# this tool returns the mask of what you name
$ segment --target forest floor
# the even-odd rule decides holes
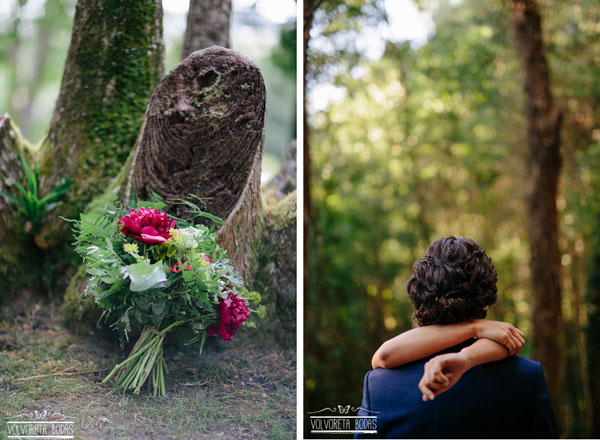
[[[120,350],[116,342],[91,334],[78,334],[68,330],[62,324],[54,303],[45,304],[30,302],[19,309],[3,310],[0,315],[0,440],[9,436],[8,421],[55,420],[71,420],[75,439],[248,439],[257,438],[288,439],[296,437],[296,358],[295,351],[252,345],[251,338],[207,348],[203,354],[179,352],[176,347],[164,347],[169,371],[166,379],[167,397],[155,398],[145,390],[137,396],[100,383],[118,361],[125,359],[128,350]],[[37,378],[31,377],[56,373],[60,375]]]

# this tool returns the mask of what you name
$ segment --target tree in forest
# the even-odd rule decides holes
[[[541,20],[536,0],[513,0],[513,24],[525,75],[525,88],[528,123],[528,134],[530,185],[530,192],[528,200],[528,230],[531,255],[531,274],[534,310],[533,317],[533,341],[537,359],[543,364],[550,392],[555,408],[560,408],[563,367],[563,356],[561,334],[562,317],[561,304],[561,259],[558,242],[559,231],[556,201],[561,168],[560,135],[562,116],[554,101],[551,93],[549,71],[543,38]],[[561,421],[560,410],[556,416]]]
[[[311,169],[310,152],[310,134],[307,111],[307,87],[308,67],[308,48],[311,30],[315,12],[323,0],[306,0],[303,4],[303,87],[304,94],[303,99],[303,185],[303,259],[303,272],[305,290],[308,285],[310,247],[310,232],[312,213],[312,208],[310,192]]]
[[[59,214],[75,219],[82,210],[102,209],[108,199],[125,204],[132,194],[143,200],[157,194],[169,201],[185,198],[192,194],[205,199],[207,211],[224,219],[226,223],[218,229],[218,241],[250,287],[259,286],[264,295],[270,317],[263,326],[286,344],[290,344],[295,324],[295,292],[295,188],[282,188],[282,195],[263,206],[261,199],[260,177],[265,115],[265,87],[259,68],[239,53],[216,47],[192,53],[161,81],[148,104],[149,93],[155,86],[162,67],[162,35],[160,3],[138,0],[136,5],[127,5],[127,11],[152,20],[156,26],[128,23],[108,5],[90,5],[88,0],[80,0],[77,6],[71,46],[53,122],[39,154],[42,190],[49,191],[60,175],[70,177],[74,187],[61,207],[43,219],[41,233],[33,239],[20,230],[21,219],[10,204],[11,229],[4,232],[0,257],[16,256],[5,248],[14,237],[6,232],[19,231],[23,238],[19,252],[39,259],[39,246],[47,248],[45,255],[58,265],[74,267],[79,263],[65,257],[71,238],[67,227],[55,217]],[[67,319],[76,320],[95,314],[93,304],[81,300],[86,281],[82,265],[67,289],[63,310]],[[18,153],[28,151],[11,121],[3,121],[0,131],[4,147],[2,168],[19,180]],[[122,75],[139,86],[154,71],[154,75],[145,94],[137,89],[128,89]],[[45,285],[56,277],[55,273],[37,273],[29,267],[28,271]],[[22,267],[14,262],[3,267],[3,278],[16,277],[15,268]],[[137,119],[133,119],[135,112],[126,105],[133,101],[139,106]],[[177,205],[171,204],[168,209],[178,215],[185,215]],[[118,64],[113,57],[122,57],[131,63]],[[137,62],[132,57],[143,52],[143,58]],[[64,279],[68,280],[74,269],[69,269]],[[115,40],[98,37],[107,34]],[[103,27],[101,33],[93,25]]]
[[[230,19],[232,7],[231,0],[190,0],[190,4],[187,16],[187,23],[181,55],[181,59],[185,59],[191,53],[214,45],[224,47],[229,47],[229,39]]]

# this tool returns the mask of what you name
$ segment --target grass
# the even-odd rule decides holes
[[[166,398],[154,398],[145,390],[139,395],[121,392],[100,383],[114,364],[126,357],[129,349],[121,350],[115,342],[97,336],[75,334],[62,327],[54,305],[29,302],[17,309],[4,310],[0,321],[0,439],[7,436],[7,420],[32,420],[36,411],[59,420],[72,420],[75,439],[246,439],[258,438],[287,439],[296,437],[296,360],[294,351],[252,345],[248,340],[214,344],[200,356],[196,353],[180,353],[176,347],[165,347],[165,355],[169,369]],[[34,379],[16,380],[57,372],[64,374]],[[95,373],[66,375],[70,373],[102,371]]]

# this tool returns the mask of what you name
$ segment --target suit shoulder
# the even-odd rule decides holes
[[[540,370],[541,366],[540,362],[523,357],[519,356],[515,356],[511,358],[508,359],[514,359],[514,360],[520,368],[522,368],[526,370],[535,371]]]
[[[529,388],[528,384],[536,383],[540,375],[543,374],[540,362],[519,356],[512,356],[500,361],[483,364],[473,369],[474,370],[482,366],[480,373],[486,375],[493,375],[496,379],[503,378],[509,383],[514,383]]]

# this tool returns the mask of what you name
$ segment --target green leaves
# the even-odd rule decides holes
[[[133,237],[120,232],[119,220],[134,206],[160,206],[161,200],[154,199],[149,203],[136,200],[126,207],[107,203],[102,210],[98,209],[86,214],[81,214],[79,220],[67,220],[73,224],[76,252],[85,259],[87,273],[90,277],[85,289],[85,294],[93,296],[97,304],[106,312],[118,318],[111,325],[114,329],[127,332],[132,328],[131,321],[158,329],[165,329],[177,323],[176,339],[182,343],[202,345],[206,338],[206,329],[220,319],[215,304],[231,291],[259,305],[261,295],[249,292],[243,286],[243,281],[227,257],[225,250],[219,247],[211,228],[203,225],[194,225],[185,220],[177,219],[177,230],[166,243],[153,245],[137,242]],[[193,214],[198,216],[201,211],[196,207]],[[261,309],[252,311],[261,315]]]
[[[152,311],[154,315],[161,315],[164,311],[166,306],[166,302],[163,298],[159,298],[153,305],[152,303]]]
[[[26,188],[16,182],[11,183],[18,191],[23,198],[19,198],[14,195],[0,191],[0,196],[20,205],[20,211],[24,217],[30,221],[31,225],[26,228],[27,232],[34,234],[38,232],[41,225],[41,219],[43,214],[52,210],[59,205],[55,201],[70,189],[70,182],[67,177],[61,182],[48,194],[41,199],[38,192],[39,178],[39,171],[37,162],[32,170],[24,155],[21,152],[20,157],[23,173],[27,181]]]
[[[163,266],[161,260],[153,264],[150,264],[146,262],[137,263],[127,266],[124,273],[129,277],[131,282],[130,286],[130,290],[134,292],[140,292],[149,289],[159,283],[167,281]]]

